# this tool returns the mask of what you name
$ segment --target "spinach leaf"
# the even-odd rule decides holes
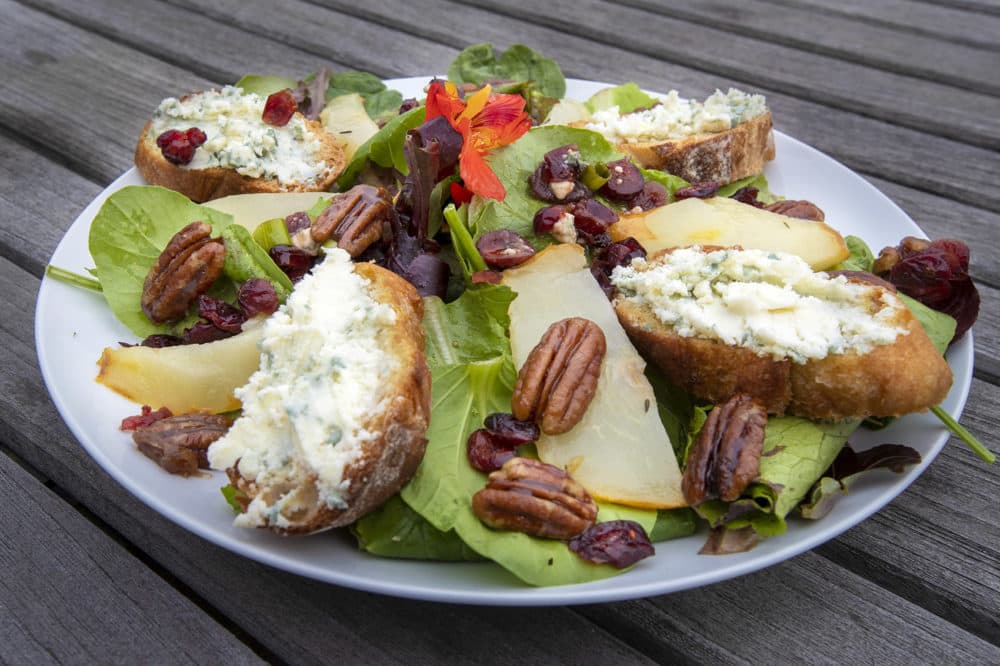
[[[835,267],[836,270],[849,270],[871,272],[875,257],[866,242],[862,239],[856,236],[848,235],[844,239],[850,254],[846,259]]]
[[[659,100],[643,92],[636,83],[630,82],[621,85],[602,89],[589,98],[584,104],[589,111],[593,112],[607,109],[616,105],[620,114],[627,114],[639,109],[648,108],[658,103]]]
[[[546,57],[522,44],[514,44],[498,57],[489,42],[468,47],[459,53],[448,69],[448,79],[457,84],[468,83],[479,86],[492,80],[507,80],[516,82],[531,81],[535,83],[539,92],[548,97],[561,98],[565,95],[566,86],[564,77],[560,67],[554,60]]]
[[[378,508],[355,523],[350,529],[358,540],[361,549],[372,554],[387,557],[410,559],[422,559],[442,561],[473,561],[485,559],[463,543],[454,531],[440,531],[409,506],[396,494]]]
[[[255,241],[247,229],[236,223],[225,228],[221,235],[226,247],[224,271],[236,284],[241,284],[251,278],[261,278],[269,280],[274,286],[279,302],[284,303],[293,288],[291,280],[275,263],[264,249]]]
[[[155,333],[176,333],[198,320],[196,313],[173,325],[153,325],[141,310],[140,302],[146,276],[171,238],[187,224],[202,220],[212,226],[214,235],[220,235],[232,222],[232,217],[208,207],[195,204],[179,193],[158,186],[128,186],[114,193],[105,202],[91,224],[88,245],[96,266],[94,273],[100,282],[106,300],[114,315],[137,336],[142,338]],[[210,294],[225,300],[232,298],[232,286],[221,282]]]
[[[757,175],[751,176],[741,179],[720,187],[716,194],[719,197],[729,197],[745,187],[755,187],[758,191],[757,200],[765,204],[771,204],[783,198],[775,195],[771,191],[765,175],[762,173]]]

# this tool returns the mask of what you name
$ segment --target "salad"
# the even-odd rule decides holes
[[[529,256],[559,242],[584,245],[598,291],[601,276],[630,255],[601,228],[601,210],[576,209],[579,221],[595,218],[594,226],[576,224],[576,239],[568,240],[553,232],[562,214],[548,221],[542,211],[551,207],[527,182],[545,164],[573,152],[580,179],[599,191],[606,184],[608,167],[625,158],[615,146],[594,131],[545,121],[573,115],[561,101],[566,85],[556,64],[524,47],[513,47],[499,58],[485,45],[464,51],[449,69],[450,85],[432,84],[426,100],[404,100],[368,75],[318,75],[298,81],[248,75],[237,85],[264,94],[287,88],[300,91],[301,107],[336,124],[334,109],[360,105],[367,117],[358,121],[371,135],[357,144],[336,186],[343,191],[362,181],[397,189],[406,211],[390,241],[372,247],[364,258],[380,262],[413,282],[425,296],[425,333],[435,398],[425,458],[415,478],[395,497],[350,527],[361,549],[373,556],[438,560],[493,560],[530,585],[554,585],[594,581],[620,573],[621,568],[582,560],[562,542],[486,527],[468,507],[468,498],[485,485],[486,474],[471,467],[463,451],[488,414],[508,412],[516,369],[510,346],[512,289],[496,282],[512,246]],[[113,193],[91,226],[90,245],[97,279],[66,275],[80,285],[100,288],[114,315],[140,339],[195,331],[189,351],[215,344],[211,356],[226,377],[210,381],[238,385],[250,372],[218,351],[253,344],[252,328],[208,342],[204,336],[219,335],[202,324],[237,315],[217,304],[208,316],[195,310],[181,320],[162,326],[151,323],[139,306],[145,272],[174,234],[194,219],[208,221],[232,251],[222,278],[208,292],[214,303],[238,304],[237,287],[253,279],[270,281],[279,303],[293,290],[295,255],[271,251],[288,237],[287,218],[299,214],[314,220],[328,206],[329,196],[299,195],[261,220],[259,206],[244,200],[213,208],[158,188],[136,187]],[[652,543],[691,534],[707,523],[711,528],[710,552],[736,552],[784,532],[789,518],[820,519],[857,474],[882,466],[898,471],[920,457],[907,447],[889,446],[856,453],[847,443],[858,422],[821,423],[787,416],[770,418],[758,476],[738,500],[680,508],[642,508],[601,501],[600,521],[627,520],[642,527]],[[640,188],[628,197],[604,196],[599,205],[622,217],[635,208],[660,208],[700,187],[717,196],[766,206],[780,200],[761,173],[715,188],[633,165],[641,176]],[[659,416],[681,466],[710,408],[675,389],[652,369],[646,370]],[[954,336],[955,320],[941,309],[968,318],[958,305],[933,301],[939,309],[911,306],[942,352]],[[657,101],[628,83],[577,103],[638,109]],[[847,238],[850,254],[839,267],[872,270],[876,255],[860,238]],[[440,146],[452,141],[453,161],[444,164],[425,150],[432,137]],[[208,406],[200,399],[188,404],[191,411],[227,412],[238,406],[224,400]],[[928,254],[928,247],[898,247],[897,261]],[[500,106],[516,97],[528,118]],[[166,383],[185,386],[186,397],[197,394],[190,381]],[[528,244],[523,248],[510,240],[512,232]],[[231,486],[222,492],[239,506]],[[518,453],[530,457],[537,455],[528,445]],[[136,375],[150,372],[151,365],[140,365]],[[247,358],[238,349],[232,358]]]

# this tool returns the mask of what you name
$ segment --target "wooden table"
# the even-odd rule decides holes
[[[975,334],[976,370],[963,422],[996,452],[1000,397],[1000,10],[997,0],[905,1],[744,0],[731,3],[579,0],[518,1],[348,0],[130,0],[0,0],[1,270],[3,282],[0,418],[0,658],[11,663],[76,662],[518,662],[1000,663],[1000,475],[954,439],[918,482],[884,510],[834,541],[778,566],[733,581],[663,597],[601,605],[532,609],[453,606],[383,597],[306,580],[233,555],[179,528],[128,494],[90,459],[62,423],[42,384],[33,343],[33,305],[45,263],[67,226],[100,190],[131,165],[135,136],[161,97],[233,81],[249,71],[300,75],[320,67],[365,69],[385,77],[444,71],[459,49],[476,42],[526,43],[557,59],[569,77],[635,82],[649,89],[677,88],[692,97],[732,85],[766,92],[780,129],[824,151],[864,175],[905,209],[931,237],[963,237],[973,248],[972,271],[983,299]]]

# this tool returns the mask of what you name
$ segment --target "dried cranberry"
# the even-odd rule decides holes
[[[262,115],[262,120],[267,124],[278,127],[282,127],[286,125],[294,114],[298,107],[298,102],[290,89],[286,89],[270,94],[265,103]]]
[[[187,130],[171,129],[165,131],[157,137],[156,142],[166,160],[174,164],[182,165],[190,163],[193,159],[196,149],[206,141],[206,135],[202,130],[193,127]]]
[[[166,334],[153,334],[148,336],[141,342],[141,346],[156,348],[161,348],[183,344],[183,340],[177,336]]]
[[[602,249],[611,245],[612,241],[610,235],[606,232],[592,236],[585,234],[581,234],[585,243],[593,249]]]
[[[548,181],[575,181],[579,179],[583,169],[578,146],[574,144],[567,144],[544,153],[542,165],[545,167]]]
[[[307,213],[302,211],[291,214],[285,217],[285,224],[289,235],[293,235],[297,232],[310,227],[312,222]]]
[[[730,196],[730,198],[755,207],[760,208],[764,206],[763,202],[758,201],[759,190],[755,187],[748,186],[740,189]]]
[[[613,288],[610,279],[611,274],[615,267],[630,264],[633,259],[646,257],[646,251],[638,241],[631,237],[627,237],[623,240],[612,244],[596,252],[592,260],[590,268],[592,274],[607,296],[611,299]]]
[[[315,258],[300,249],[293,246],[283,245],[274,245],[267,251],[270,257],[281,270],[286,273],[292,282],[298,282],[312,267]]]
[[[629,520],[615,520],[595,524],[568,542],[569,548],[584,560],[599,564],[607,563],[618,569],[626,568],[645,558],[655,554],[655,550],[644,529],[640,524]]]
[[[495,413],[488,416],[484,421],[485,428],[497,442],[510,447],[515,447],[531,443],[537,440],[540,435],[539,427],[536,422],[519,420],[509,413]]]
[[[482,270],[473,273],[470,278],[472,284],[480,284],[484,283],[489,284],[500,284],[503,275],[500,272],[492,270]]]
[[[173,416],[171,410],[166,407],[162,407],[154,412],[149,404],[141,406],[141,414],[127,417],[122,420],[119,428],[124,431],[132,431],[141,427],[145,427],[163,419]]]
[[[399,109],[399,114],[403,114],[411,110],[420,106],[420,102],[415,98],[406,98],[402,103]]]
[[[967,272],[962,267],[963,261],[967,262],[967,251],[956,254],[946,251],[946,246],[932,244],[925,249],[901,259],[889,271],[888,278],[901,292],[936,310],[943,311],[956,319],[957,327],[953,340],[959,339],[974,323],[978,317],[980,302],[978,291]]]
[[[544,162],[529,176],[529,185],[533,195],[537,198],[550,203],[568,203],[593,196],[591,190],[579,181],[574,181],[573,189],[561,197],[554,192],[550,183],[553,182]]]
[[[679,200],[690,198],[708,198],[714,196],[722,184],[717,181],[705,181],[707,182],[694,183],[679,189],[674,192],[674,199]]]
[[[205,319],[214,326],[229,333],[239,333],[247,317],[241,310],[221,300],[202,294],[198,300],[198,308],[199,316]]]
[[[493,269],[501,270],[521,264],[535,254],[535,250],[527,240],[519,234],[509,229],[500,229],[483,234],[476,242],[476,246],[488,266]]]
[[[565,207],[557,205],[551,205],[543,208],[537,211],[533,220],[533,227],[536,234],[543,234],[551,232],[555,226],[565,213]]]
[[[568,207],[568,212],[574,215],[574,223],[578,231],[593,236],[604,233],[615,222],[619,219],[615,211],[594,199],[587,199],[574,203]]]
[[[477,470],[488,473],[500,469],[506,461],[514,457],[516,453],[515,448],[504,445],[500,442],[485,429],[481,429],[473,432],[469,437],[467,443],[467,454],[470,464]]]
[[[668,204],[670,197],[669,192],[663,184],[655,181],[648,181],[643,186],[642,190],[627,202],[630,210],[639,209],[645,211]]]
[[[641,192],[645,183],[642,173],[627,157],[607,164],[610,175],[608,180],[601,189],[601,193],[611,201],[624,202]]]
[[[263,314],[268,315],[276,311],[278,307],[278,298],[273,283],[269,280],[262,278],[250,278],[241,285],[237,297],[237,301],[244,314],[248,318]]]
[[[184,330],[183,335],[184,344],[203,344],[230,337],[234,334],[221,329],[207,321],[198,321],[191,327]]]

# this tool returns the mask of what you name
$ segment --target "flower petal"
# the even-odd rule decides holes
[[[486,85],[465,99],[465,108],[455,120],[471,119],[475,123],[475,118],[487,105],[490,101],[491,85]]]
[[[506,191],[503,185],[489,166],[485,159],[485,155],[476,150],[472,141],[465,139],[459,156],[460,174],[466,189],[482,197],[496,199],[502,201],[505,197]],[[460,122],[460,128],[467,130],[462,134],[468,137],[468,120]]]
[[[429,85],[426,102],[426,121],[444,115],[454,127],[454,121],[463,111],[466,105],[458,96],[457,88],[450,82],[444,82],[435,78]]]
[[[503,94],[493,96],[482,110],[473,118],[471,127],[473,140],[478,150],[482,152],[513,143],[530,129],[531,123],[529,116],[524,112],[525,100],[520,95]]]

